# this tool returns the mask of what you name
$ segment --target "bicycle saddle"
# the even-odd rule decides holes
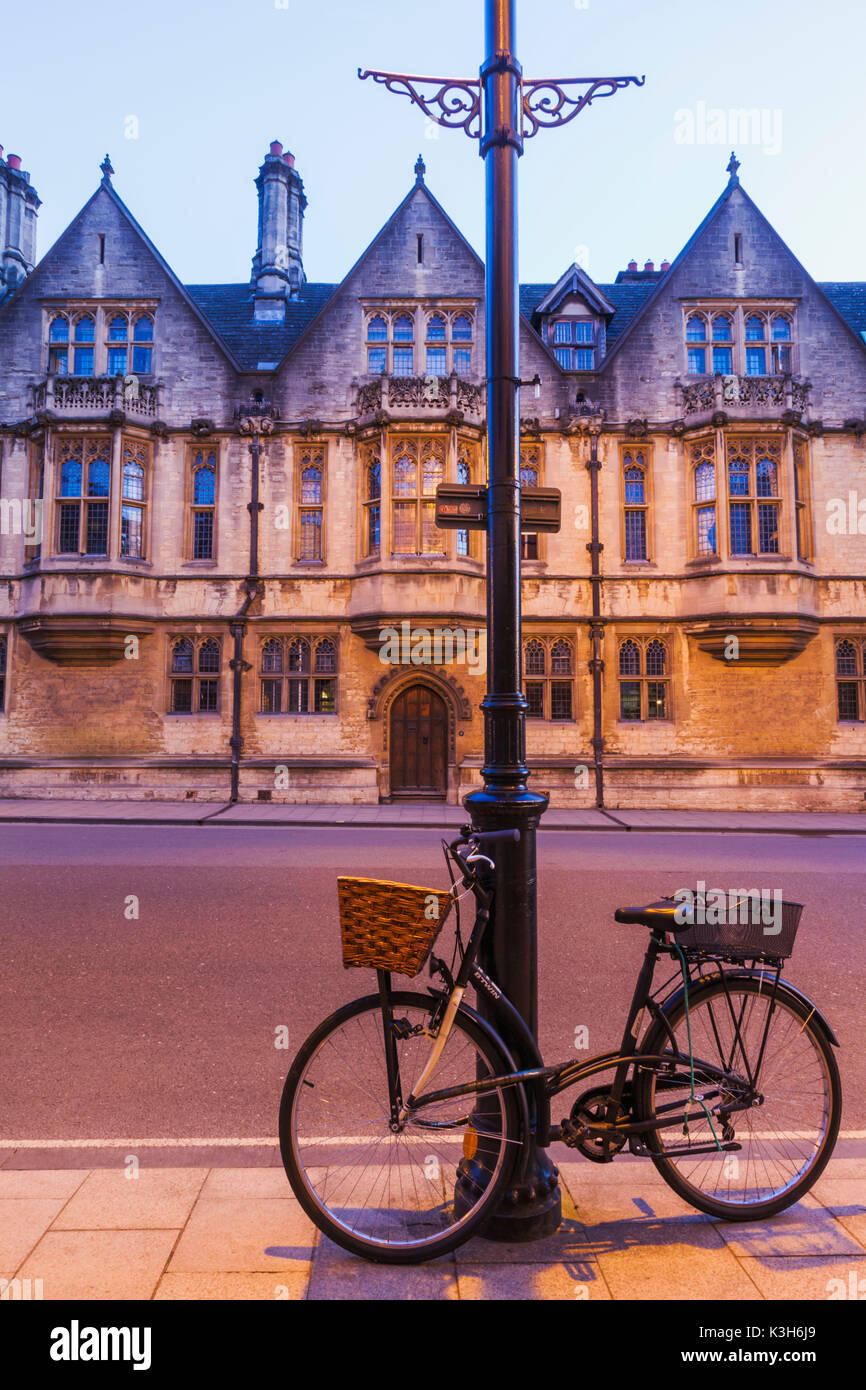
[[[640,924],[650,928],[655,928],[679,933],[689,930],[693,924],[693,909],[691,903],[667,899],[662,899],[641,908],[619,908],[615,910],[614,917],[617,922],[628,924]]]

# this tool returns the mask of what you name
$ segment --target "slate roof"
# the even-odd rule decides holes
[[[854,331],[859,334],[866,331],[866,282],[819,282],[819,287]]]
[[[244,370],[256,370],[265,364],[272,366],[279,363],[338,288],[338,284],[306,283],[297,300],[288,300],[285,321],[280,325],[255,324],[253,318],[253,293],[249,284],[187,285],[186,291],[232,352]],[[607,327],[607,345],[609,351],[640,310],[658,283],[658,276],[646,282],[623,282],[597,285],[598,290],[614,305],[616,310]],[[819,286],[855,333],[866,332],[866,282],[824,282]],[[531,321],[536,308],[551,291],[554,283],[529,283],[520,286],[519,303],[521,313]]]
[[[303,286],[298,299],[287,301],[285,321],[280,324],[255,324],[253,317],[253,291],[250,284],[186,285],[186,291],[231,351],[244,370],[257,370],[261,364],[277,365],[339,286],[335,284],[307,283]]]
[[[599,285],[598,288],[617,310],[608,324],[606,334],[608,351],[636,316],[657,285],[658,280],[649,280],[645,282],[628,282]]]

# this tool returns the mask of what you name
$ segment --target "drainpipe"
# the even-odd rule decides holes
[[[229,664],[232,672],[232,733],[229,741],[231,753],[231,776],[230,803],[235,804],[239,798],[240,761],[243,744],[241,726],[243,674],[253,668],[244,660],[243,649],[247,614],[255,601],[264,594],[264,586],[259,577],[259,513],[264,507],[259,498],[261,435],[272,432],[273,421],[271,409],[264,401],[253,401],[235,411],[240,434],[253,436],[248,447],[251,457],[251,493],[247,509],[250,515],[249,571],[244,586],[246,596],[237,615],[228,625],[233,641],[233,657]]]
[[[599,488],[598,475],[602,465],[598,456],[598,438],[601,428],[600,424],[590,426],[590,458],[586,465],[590,476],[591,540],[587,547],[591,557],[591,594],[592,614],[590,625],[592,656],[589,664],[593,682],[593,734],[592,741],[597,809],[604,807],[603,757],[604,747],[602,712],[602,676],[603,672],[602,645],[604,622],[601,616],[601,586],[604,578],[601,573],[600,558],[603,546],[599,539]]]

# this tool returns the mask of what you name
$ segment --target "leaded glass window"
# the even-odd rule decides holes
[[[670,719],[670,679],[668,649],[666,642],[658,638],[626,638],[620,642],[618,655],[620,720],[624,722],[637,722]]]

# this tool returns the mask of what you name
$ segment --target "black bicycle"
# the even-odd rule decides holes
[[[345,964],[375,966],[379,991],[339,1008],[314,1031],[298,1052],[284,1085],[279,1124],[282,1159],[294,1193],[312,1220],[336,1243],[372,1261],[413,1264],[448,1252],[477,1232],[522,1176],[531,1138],[542,1149],[557,1140],[595,1162],[611,1162],[622,1150],[650,1159],[672,1189],[693,1206],[720,1219],[750,1220],[772,1216],[797,1201],[815,1183],[831,1156],[841,1121],[841,1091],[833,1030],[815,1005],[780,976],[796,933],[802,906],[783,903],[781,922],[768,929],[754,911],[729,911],[723,924],[708,925],[698,907],[670,899],[614,913],[618,922],[646,926],[651,934],[618,1051],[546,1066],[522,1017],[477,961],[493,898],[495,865],[484,851],[519,831],[473,832],[465,826],[456,841],[443,845],[453,885],[450,893],[370,880],[339,879]],[[475,899],[475,920],[465,945],[458,925],[451,964],[429,954],[452,904],[468,893]],[[432,983],[424,993],[392,989],[391,971],[415,974],[428,957]],[[551,1102],[570,1087],[581,1091],[559,1124],[551,1123]],[[484,1001],[484,1019],[463,1000],[470,982]],[[653,980],[660,960],[673,969],[656,988]],[[518,1050],[519,1065],[503,1038]]]

